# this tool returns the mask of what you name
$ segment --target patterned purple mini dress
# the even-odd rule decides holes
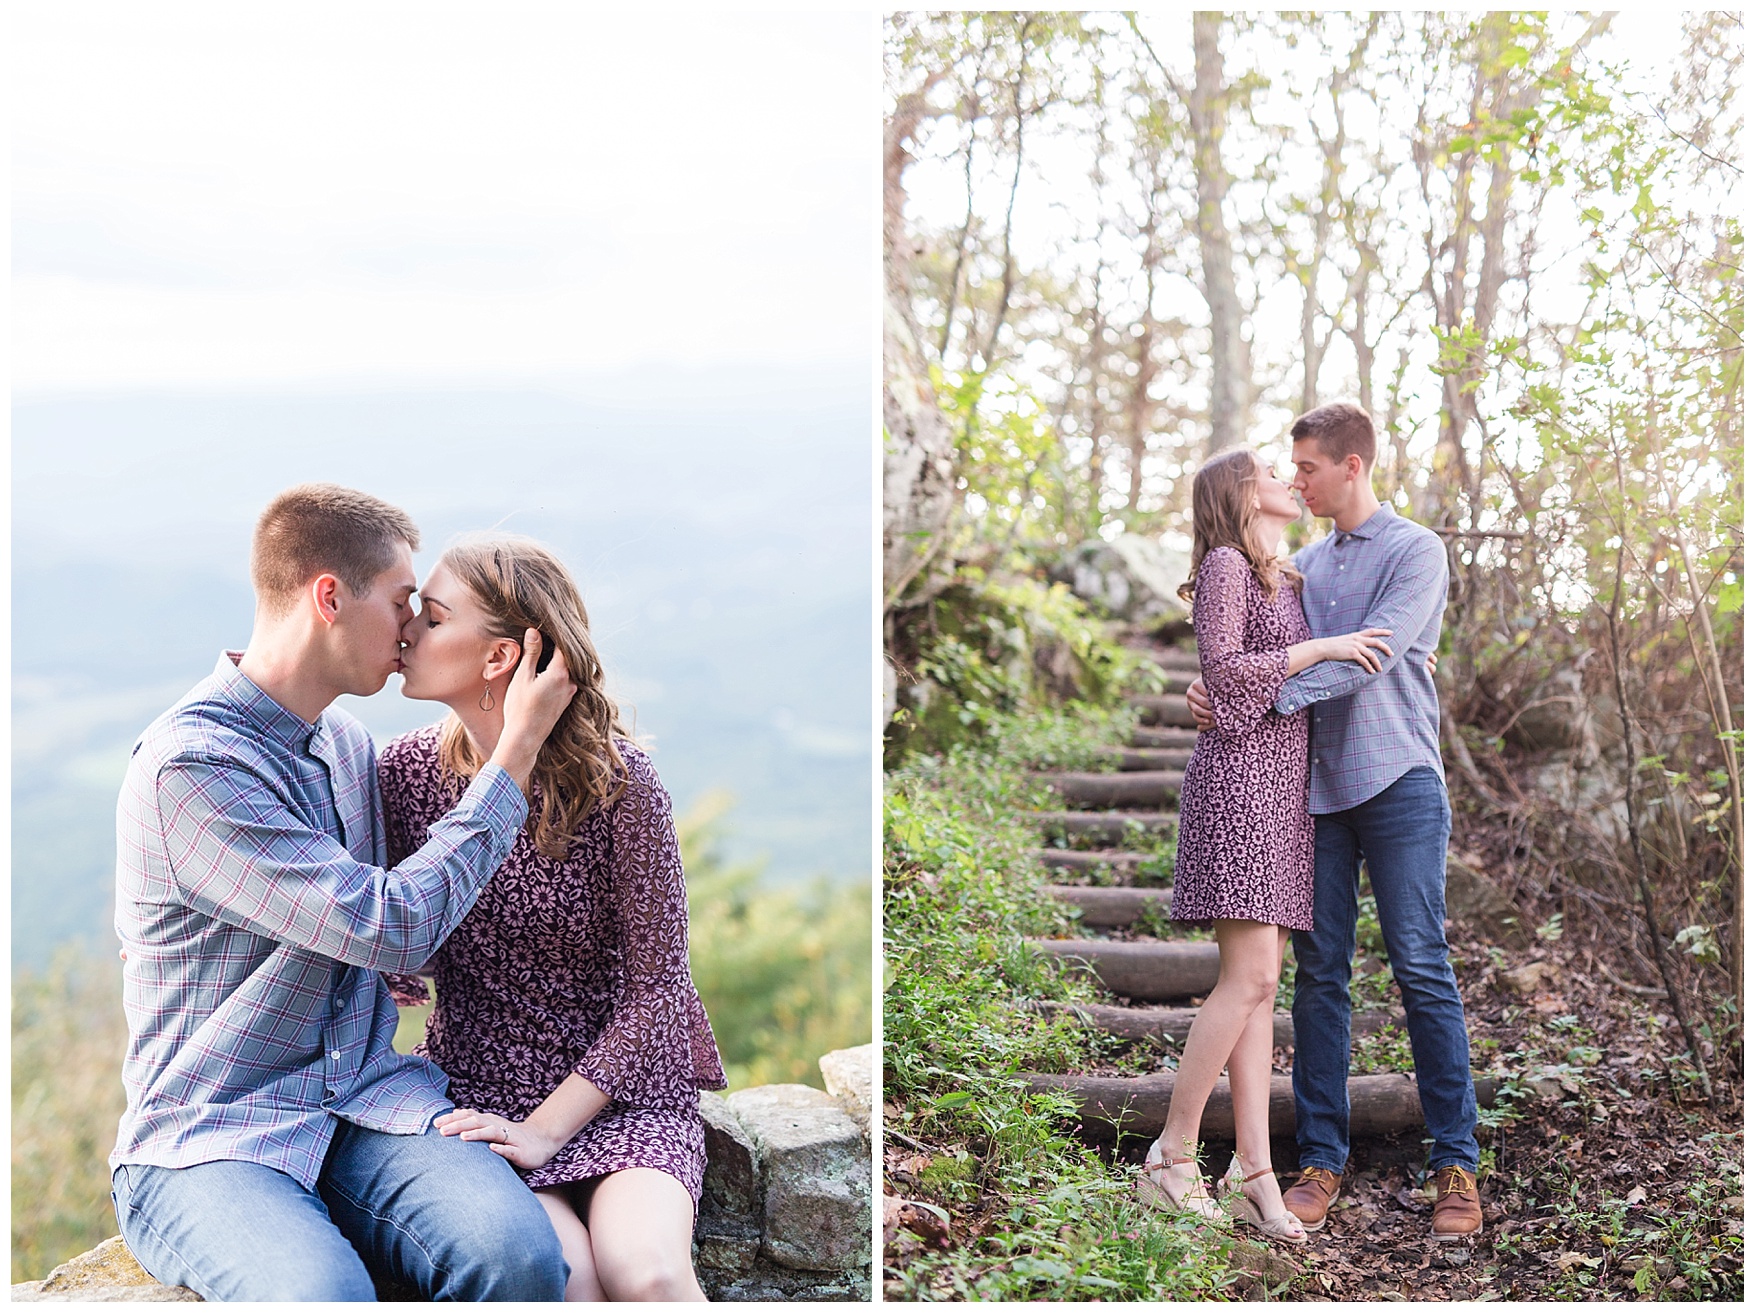
[[[705,1167],[705,1131],[698,1107],[698,1090],[725,1088],[725,1078],[709,1022],[689,974],[686,892],[670,801],[644,752],[619,741],[628,783],[617,802],[589,813],[567,858],[552,859],[539,852],[527,827],[470,912],[429,961],[439,996],[418,1053],[431,1058],[450,1078],[449,1094],[457,1105],[522,1121],[575,1071],[611,1097],[610,1103],[547,1163],[522,1175],[532,1189],[580,1181],[639,1166],[674,1175],[699,1202]],[[437,725],[396,738],[384,748],[379,765],[391,862],[398,863],[424,843],[428,827],[454,806],[466,783],[441,765]],[[420,987],[407,977],[391,979],[400,995]]]
[[[1271,709],[1289,668],[1286,648],[1311,637],[1295,587],[1284,581],[1270,601],[1242,553],[1227,546],[1208,551],[1197,574],[1193,617],[1203,682],[1213,705],[1216,727],[1200,733],[1185,773],[1180,800],[1171,918],[1205,923],[1217,918],[1240,919],[1308,931],[1313,928],[1314,824],[1308,809],[1308,712],[1285,716]]]

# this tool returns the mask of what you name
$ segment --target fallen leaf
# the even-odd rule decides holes
[[[1536,994],[1547,981],[1556,979],[1559,973],[1551,964],[1544,962],[1532,962],[1523,966],[1499,973],[1499,978],[1520,993],[1527,994]]]
[[[884,1194],[882,1200],[883,1242],[886,1248],[893,1243],[899,1230],[901,1213],[905,1205],[902,1199],[894,1195]]]
[[[887,1243],[893,1240],[898,1231],[906,1230],[931,1246],[947,1250],[951,1244],[948,1212],[933,1204],[886,1195],[884,1201],[885,1239]]]
[[[1630,1207],[1635,1207],[1643,1203],[1648,1196],[1643,1186],[1636,1186],[1626,1196],[1625,1203]]]

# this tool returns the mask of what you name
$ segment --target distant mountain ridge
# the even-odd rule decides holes
[[[129,747],[142,727],[249,634],[248,537],[255,516],[274,491],[305,479],[326,479],[364,488],[407,508],[423,529],[422,572],[457,532],[496,527],[527,533],[554,546],[578,576],[614,690],[629,702],[679,809],[716,787],[736,794],[728,856],[767,855],[770,879],[870,877],[872,499],[868,384],[856,377],[819,379],[801,394],[788,378],[744,371],[725,383],[723,400],[703,393],[715,380],[677,375],[647,403],[640,375],[595,383],[596,393],[504,390],[68,397],[20,400],[13,412],[13,937],[15,960],[38,963],[69,937],[107,938],[113,862],[113,805]],[[380,739],[438,718],[443,708],[401,699],[395,681],[376,698],[343,700]]]

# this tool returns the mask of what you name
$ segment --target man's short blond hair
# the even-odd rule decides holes
[[[251,555],[251,578],[259,603],[271,614],[284,614],[310,582],[324,573],[335,575],[357,599],[369,593],[375,580],[395,563],[397,545],[406,543],[411,551],[419,549],[419,530],[405,511],[367,494],[331,483],[306,483],[287,489],[275,497],[260,515],[254,530]]]
[[[1369,414],[1359,406],[1344,401],[1318,407],[1304,413],[1293,422],[1290,432],[1293,440],[1312,439],[1317,442],[1319,451],[1332,463],[1341,464],[1349,454],[1358,455],[1366,471],[1373,467],[1376,453],[1375,427]]]

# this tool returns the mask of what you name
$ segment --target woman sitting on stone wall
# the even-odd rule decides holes
[[[691,1264],[691,1237],[706,1164],[697,1090],[724,1088],[724,1075],[708,1019],[689,974],[686,893],[670,802],[646,755],[629,741],[606,689],[580,594],[562,563],[534,541],[508,535],[465,539],[445,552],[421,589],[422,609],[403,630],[403,695],[447,704],[450,717],[387,744],[379,765],[391,864],[417,849],[492,752],[502,729],[504,693],[522,654],[520,636],[533,627],[558,649],[579,690],[537,759],[532,779],[530,822],[472,910],[429,962],[439,996],[419,1052],[446,1071],[457,1110],[435,1121],[442,1133],[484,1142],[518,1169],[548,1211],[571,1269],[566,1299],[704,1299]],[[392,980],[400,1003],[425,1002],[425,986],[411,977]]]

